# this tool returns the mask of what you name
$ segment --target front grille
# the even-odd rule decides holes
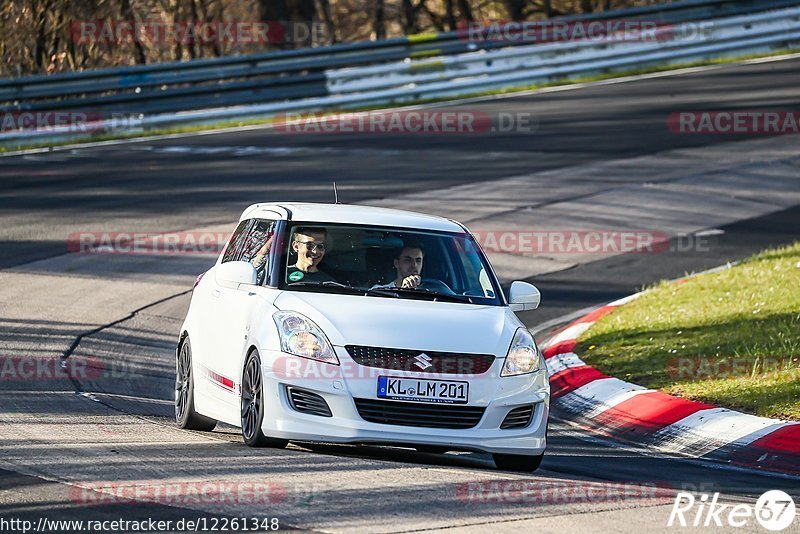
[[[443,352],[435,352],[375,347],[349,345],[345,347],[350,356],[359,364],[370,367],[402,371],[425,372],[445,374],[459,374],[464,375],[485,373],[493,364],[496,356],[481,354],[467,354]],[[426,361],[430,363],[431,367],[427,367]]]
[[[365,421],[391,425],[438,428],[459,429],[471,428],[479,424],[486,407],[476,407],[402,402],[362,399],[354,399],[359,414]]]
[[[529,425],[533,414],[533,405],[528,405],[513,409],[509,412],[500,426],[501,429],[510,429],[523,428]]]
[[[332,417],[331,411],[327,403],[320,395],[301,389],[293,387],[287,387],[288,397],[290,404],[294,410],[303,413],[325,417]]]

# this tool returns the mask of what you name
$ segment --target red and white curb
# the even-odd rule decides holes
[[[800,475],[800,424],[750,415],[672,396],[606,375],[582,361],[574,351],[578,337],[611,310],[641,295],[637,294],[601,307],[570,323],[541,344],[551,382],[551,402],[567,419],[605,435],[623,441],[646,445],[661,451],[717,460],[741,466]]]

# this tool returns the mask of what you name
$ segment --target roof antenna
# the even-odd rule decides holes
[[[333,187],[335,199],[335,204],[339,204],[337,187],[335,181],[333,181]]]

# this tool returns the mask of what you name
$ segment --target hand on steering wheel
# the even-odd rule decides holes
[[[422,277],[418,275],[410,275],[402,280],[401,287],[407,289],[415,289],[419,287],[422,281]]]
[[[422,290],[429,291],[436,293],[452,295],[456,294],[447,284],[437,279],[433,278],[423,278],[417,288]]]

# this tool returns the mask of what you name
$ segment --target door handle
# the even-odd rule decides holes
[[[216,298],[219,298],[221,294],[220,290],[216,289],[214,289],[213,291],[212,289],[211,295]]]

